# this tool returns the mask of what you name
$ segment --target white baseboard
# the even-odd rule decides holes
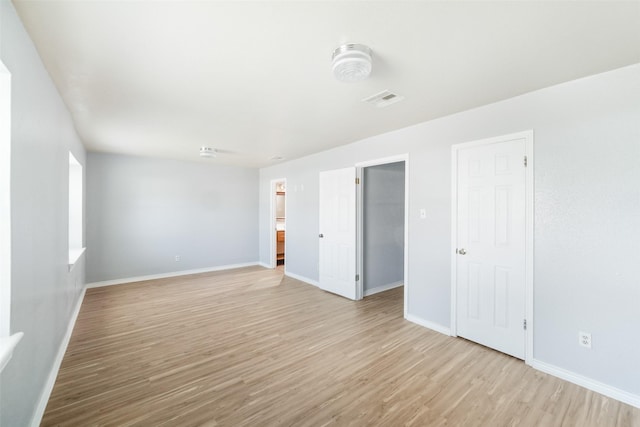
[[[199,269],[187,270],[151,275],[142,276],[111,280],[89,283],[85,286],[88,288],[94,288],[128,283],[151,280],[174,277],[186,275],[210,272],[226,270],[246,267],[259,265],[259,262],[250,262],[248,263],[244,263],[228,265]]]
[[[640,409],[640,396],[624,391],[603,383],[550,364],[534,359],[531,366],[536,369],[588,389]]]
[[[62,362],[65,354],[85,295],[86,287],[83,287],[80,294],[75,307],[68,324],[67,330],[63,338],[46,382],[44,386],[30,423],[31,427],[36,427],[40,426],[46,407],[55,383]]]
[[[319,282],[296,274],[288,271],[285,271],[285,275],[287,276],[317,287],[319,287]]]
[[[443,334],[449,336],[451,336],[450,328],[431,322],[410,314],[406,314],[405,319],[411,322]]]
[[[534,359],[531,364],[533,368],[546,373],[596,392],[640,409],[640,396],[614,387],[553,365]],[[407,314],[404,319],[449,336],[451,336],[450,329],[435,323],[427,321],[413,315]]]
[[[364,291],[364,297],[369,296],[378,293],[382,292],[399,287],[403,286],[403,281],[400,281],[392,283],[385,285],[379,286],[371,289],[365,290]]]
[[[271,265],[268,264],[263,262],[259,262],[258,265],[265,268],[270,269],[272,269]]]

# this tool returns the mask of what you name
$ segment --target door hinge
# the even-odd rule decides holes
[[[527,167],[528,163],[528,161],[527,156],[524,156],[524,167]]]
[[[360,278],[359,274],[356,274],[355,279],[355,281],[359,281],[360,279]]]
[[[360,184],[360,178],[355,178],[355,184]]]
[[[527,328],[527,321],[525,318],[523,321],[523,329],[526,330]]]

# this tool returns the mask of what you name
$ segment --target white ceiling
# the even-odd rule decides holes
[[[71,112],[80,135],[88,150],[195,160],[202,144],[218,149],[222,154],[209,162],[256,167],[270,165],[273,155],[292,159],[371,136],[507,98],[569,80],[640,62],[640,2],[540,2],[300,1],[276,2],[162,1],[13,1],[45,64]],[[333,49],[345,42],[365,43],[373,49],[373,73],[367,81],[347,85],[332,79],[331,56]],[[360,100],[386,88],[407,98],[381,110]]]

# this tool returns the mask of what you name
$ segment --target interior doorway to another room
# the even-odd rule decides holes
[[[352,300],[359,300],[366,296],[402,286],[401,296],[404,301],[404,314],[406,318],[410,285],[407,277],[408,206],[408,153],[392,157],[359,163],[352,167],[323,171],[319,175],[319,288]]]
[[[361,239],[360,244],[361,250],[360,269],[362,280],[362,296],[366,297],[377,293],[404,286],[405,282],[406,199],[405,185],[406,181],[405,161],[394,161],[386,163],[374,164],[370,166],[362,167],[360,172],[361,184],[361,207],[360,230]]]
[[[273,206],[272,217],[273,232],[272,245],[272,264],[273,268],[280,268],[284,269],[285,262],[286,234],[286,180],[282,179],[272,181]]]

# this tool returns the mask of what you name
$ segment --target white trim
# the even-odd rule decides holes
[[[0,338],[0,374],[11,359],[14,350],[17,345],[24,335],[21,331],[8,337]]]
[[[84,167],[77,159],[73,153],[69,150],[68,155],[69,162],[68,165],[68,240],[69,262],[69,270],[71,270],[72,266],[80,256],[84,248],[84,193]]]
[[[457,266],[456,262],[457,240],[457,200],[458,196],[457,191],[457,152],[452,145],[451,160],[451,244],[450,249],[451,253],[450,272],[451,281],[450,288],[451,293],[450,298],[450,322],[451,336],[457,337]]]
[[[428,321],[416,316],[408,314],[403,317],[409,321],[432,330],[451,337],[451,330],[444,326]],[[406,294],[406,289],[405,292]]]
[[[59,370],[68,346],[81,307],[83,302],[86,291],[86,287],[83,287],[80,294],[75,307],[68,324],[67,330],[63,338],[46,382],[41,392],[39,400],[32,417],[30,425],[33,427],[39,426],[41,422],[49,399],[55,383]]]
[[[403,314],[405,318],[408,314],[409,296],[409,229],[410,225],[409,216],[409,184],[410,180],[409,165],[410,156],[409,153],[405,153],[383,158],[365,161],[356,163],[356,176],[360,179],[361,185],[357,190],[356,196],[357,234],[356,240],[357,260],[357,271],[360,278],[360,282],[356,288],[356,294],[361,297],[366,296],[363,288],[364,280],[363,263],[362,220],[363,203],[362,192],[362,186],[364,183],[362,169],[367,167],[400,162],[404,162],[405,181],[404,186],[405,191],[404,198],[405,203],[404,210],[404,252],[403,256],[404,262],[404,276],[402,282],[405,288],[404,293]]]
[[[587,377],[541,361],[533,358],[531,365],[533,368],[546,373],[601,394],[640,409],[640,395],[633,394]]]
[[[385,164],[400,162],[408,160],[408,153],[400,154],[383,158],[368,160],[369,161],[358,162],[354,165],[358,168],[362,168],[371,166],[375,166]]]
[[[273,269],[273,267],[269,264],[262,262],[258,262],[257,265],[261,266],[261,267],[269,269]]]
[[[257,262],[248,262],[250,263],[245,263],[226,265],[214,267],[198,269],[186,270],[165,273],[159,274],[133,277],[96,282],[89,283],[85,286],[88,288],[95,288],[129,283],[167,278],[202,273],[226,270],[261,265]]]
[[[360,300],[365,296],[364,289],[364,240],[363,236],[364,224],[364,194],[363,190],[364,186],[364,178],[363,167],[356,166],[356,182],[360,182],[356,186],[356,272],[359,279],[356,282],[356,300]]]
[[[406,318],[408,314],[409,300],[409,289],[410,291],[409,282],[409,236],[410,222],[409,220],[410,210],[409,206],[410,196],[409,190],[410,184],[409,154],[402,155],[405,159],[405,212],[404,243],[404,278],[403,282],[404,288],[404,299],[403,314]]]
[[[11,292],[11,167],[11,74],[0,59],[0,123],[3,123],[0,127],[0,235],[4,237],[0,241],[0,338],[9,336],[10,332]]]
[[[364,290],[363,294],[365,297],[396,288],[404,286],[402,281],[392,283],[388,284],[379,286],[371,289],[365,290]]]
[[[524,313],[527,320],[527,328],[525,332],[525,345],[524,360],[526,364],[531,365],[533,361],[534,329],[533,311],[534,283],[533,271],[534,261],[534,154],[533,146],[534,142],[533,129],[521,132],[452,145],[451,172],[451,255],[451,336],[457,336],[457,315],[456,311],[457,291],[457,258],[455,252],[457,245],[457,158],[459,150],[484,145],[517,139],[525,139],[525,154],[527,158],[527,167],[525,171],[525,300],[525,308]]]
[[[314,286],[319,287],[319,282],[315,280],[310,279],[303,276],[297,275],[297,274],[286,271],[285,271],[284,275],[292,278],[306,283]]]
[[[85,252],[86,248],[84,246],[83,248],[77,249],[70,249],[69,252],[69,257],[68,272],[72,271],[74,266]]]
[[[276,221],[275,217],[276,203],[275,196],[276,198],[276,187],[278,180],[276,179],[271,179],[269,187],[269,259],[269,268],[275,268],[277,264],[276,262],[277,252],[277,241]]]
[[[527,321],[527,328],[525,338],[525,363],[531,365],[534,360],[534,270],[534,245],[535,213],[534,209],[535,199],[534,194],[535,190],[534,167],[535,163],[534,152],[534,131],[530,130],[522,133],[525,137],[525,151],[527,158],[527,167],[525,172],[526,198],[526,207],[525,220],[526,224],[525,233],[526,246],[525,269],[525,314]]]
[[[286,178],[278,178],[270,181],[270,224],[270,260],[271,266],[267,268],[277,268],[277,221],[276,208],[277,204],[276,200],[277,196],[277,184],[284,181],[285,189],[285,236],[286,234],[286,223],[287,201],[287,183]],[[286,258],[287,246],[287,241],[285,237],[285,256]]]

